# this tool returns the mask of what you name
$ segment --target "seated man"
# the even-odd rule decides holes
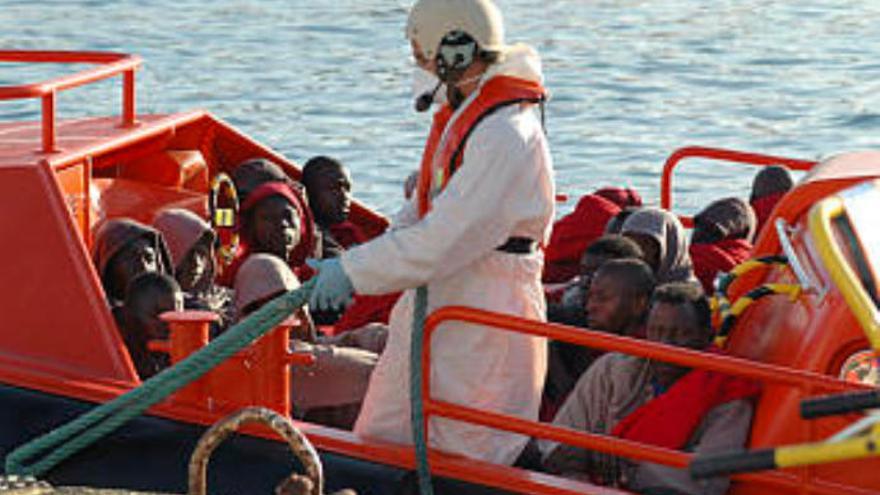
[[[554,420],[554,424],[669,448],[701,453],[742,448],[747,440],[753,407],[749,399],[758,393],[756,385],[745,380],[616,353],[608,353],[597,360],[582,377]],[[729,479],[721,478],[699,481],[692,480],[687,471],[645,462],[636,462],[547,441],[539,441],[545,469],[569,477],[582,478],[643,493],[690,494],[721,494],[727,491]],[[712,339],[708,302],[696,285],[688,283],[672,283],[657,288],[654,293],[647,322],[647,338],[652,341],[694,349],[707,349]]]
[[[347,220],[351,204],[351,177],[345,166],[335,159],[324,156],[317,156],[310,159],[303,168],[302,182],[307,192],[309,204],[321,237],[321,258],[331,258],[339,256],[345,249],[368,240],[367,235],[355,224]],[[387,324],[391,310],[399,297],[399,292],[380,296],[355,295],[353,301],[342,313],[330,312],[313,312],[312,315],[319,324],[332,325],[335,333],[340,334],[379,323]]]
[[[174,275],[184,294],[184,305],[186,309],[197,309],[213,311],[222,317],[221,328],[232,321],[233,311],[230,290],[214,283],[217,265],[214,247],[216,236],[210,225],[202,218],[188,210],[176,208],[169,208],[159,212],[154,221],[154,227],[162,233],[170,252]]]
[[[586,314],[584,310],[586,306],[586,295],[589,289],[590,282],[596,270],[607,261],[614,259],[634,258],[639,259],[643,256],[640,248],[631,240],[619,235],[604,235],[592,243],[583,254],[580,259],[578,277],[566,286],[559,302],[548,301],[547,310],[547,317],[548,321],[587,328]]]
[[[713,202],[694,217],[694,225],[689,252],[693,265],[695,275],[702,285],[706,294],[714,293],[714,280],[719,273],[727,272],[750,257],[752,249],[752,238],[755,232],[756,222],[753,210],[745,201],[735,197],[730,197]]]
[[[373,369],[378,359],[377,353],[352,347],[346,347],[325,343],[316,336],[306,311],[301,311],[299,315],[305,324],[294,330],[290,344],[295,350],[311,352],[317,358],[313,366],[293,366],[292,371],[292,405],[298,417],[341,428],[351,428],[358,413]],[[244,317],[260,308],[265,303],[283,293],[300,287],[299,281],[285,262],[273,255],[259,252],[251,256],[242,264],[235,281],[235,304],[240,317]]]
[[[337,160],[324,156],[316,156],[307,161],[303,168],[302,183],[306,190],[310,207],[322,239],[322,258],[336,257],[349,246],[367,241],[366,235],[355,225],[347,220],[351,205],[351,178],[347,169]]]
[[[765,224],[777,203],[781,200],[784,195],[793,188],[794,182],[787,168],[780,166],[770,166],[762,169],[754,176],[749,202],[753,208],[757,218],[757,224],[756,233],[759,233]]]
[[[120,305],[125,298],[125,292],[129,283],[140,274],[150,272],[170,273],[172,267],[169,253],[161,234],[154,229],[131,219],[120,218],[107,220],[98,227],[94,235],[93,252],[93,260],[109,303],[113,307]]]
[[[183,296],[180,288],[176,281],[168,275],[154,272],[146,272],[134,279],[128,286],[124,303],[112,311],[118,327],[140,378],[145,380],[168,366],[169,360],[167,354],[150,352],[147,347],[148,341],[166,339],[168,335],[168,325],[158,317],[163,313],[170,311],[179,311],[183,309]]]
[[[618,259],[605,262],[595,273],[583,311],[588,321],[590,329],[626,336],[644,336],[643,327],[650,297],[655,283],[650,266],[638,259]],[[604,352],[571,344],[553,342],[549,348],[548,373],[545,385],[542,418],[549,420],[584,372]]]

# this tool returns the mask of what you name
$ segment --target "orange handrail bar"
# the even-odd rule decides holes
[[[661,208],[671,210],[673,201],[672,194],[672,179],[674,170],[685,158],[701,158],[758,166],[782,165],[790,169],[801,171],[808,171],[819,162],[815,161],[783,157],[758,153],[718,148],[698,146],[690,146],[676,149],[667,159],[664,165],[661,178]],[[692,227],[693,223],[692,218],[688,216],[679,216],[686,227]]]
[[[31,63],[91,63],[99,65],[71,74],[36,83],[0,87],[0,100],[8,100],[38,98],[42,99],[42,152],[51,153],[56,151],[56,96],[58,92],[123,74],[122,126],[129,127],[135,125],[136,113],[135,71],[143,63],[140,57],[122,53],[100,52],[46,51],[0,50],[0,62]]]
[[[659,343],[579,328],[575,329],[558,324],[543,322],[461,306],[449,306],[437,310],[426,319],[421,353],[422,379],[421,385],[424,408],[424,429],[427,438],[429,418],[433,415],[563,443],[609,454],[677,467],[686,466],[691,456],[684,453],[598,434],[579,431],[433,399],[430,393],[431,337],[441,323],[452,321],[461,321],[529,335],[544,337],[583,346],[669,362],[693,368],[698,368],[810,390],[844,391],[858,389],[871,389],[866,385],[846,382],[815,373],[781,367],[734,357],[714,354],[710,356],[700,352]],[[735,477],[780,486],[789,486],[798,482],[778,473],[762,473]]]

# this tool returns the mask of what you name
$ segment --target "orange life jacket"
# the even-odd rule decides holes
[[[422,157],[417,193],[419,214],[421,218],[430,211],[432,198],[443,190],[451,177],[461,164],[467,139],[479,123],[485,118],[501,108],[515,104],[538,104],[546,100],[546,90],[538,83],[508,76],[495,76],[480,87],[479,93],[462,111],[458,117],[450,124],[454,111],[448,104],[444,104],[434,115],[432,126]]]

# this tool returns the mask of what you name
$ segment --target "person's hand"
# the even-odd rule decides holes
[[[354,290],[351,282],[337,258],[325,260],[308,259],[307,264],[317,272],[315,285],[309,301],[310,307],[315,310],[322,311],[335,311],[345,306],[349,301]]]

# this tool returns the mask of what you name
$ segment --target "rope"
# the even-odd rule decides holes
[[[802,287],[797,284],[764,284],[750,291],[742,297],[738,298],[734,304],[722,309],[722,321],[715,340],[715,344],[720,347],[724,346],[730,333],[739,317],[744,311],[756,301],[766,296],[779,294],[788,295],[791,301],[795,301],[800,295],[802,291]]]
[[[101,405],[72,421],[19,447],[7,456],[5,466],[6,474],[41,476],[59,463],[114,431],[149,408],[200,377],[231,356],[274,328],[307,302],[314,285],[314,278],[296,290],[286,293],[271,301],[247,318],[230,328],[207,345],[184,360],[143,382],[141,386],[107,403]],[[47,452],[44,458],[30,465],[24,465],[27,460]]]
[[[415,450],[416,471],[420,495],[433,495],[429,462],[427,454],[427,445],[421,385],[422,379],[421,352],[423,340],[423,333],[427,310],[427,286],[421,286],[416,291],[413,313],[413,321],[410,354],[410,389],[411,427]]]
[[[734,318],[725,326],[732,310],[732,304],[729,298],[728,291],[730,287],[739,277],[756,269],[775,265],[786,266],[788,262],[787,257],[780,255],[769,255],[747,260],[738,265],[733,268],[729,272],[718,277],[716,285],[715,295],[710,300],[711,312],[719,314],[722,320],[722,324],[723,330],[719,330],[719,335],[716,339],[716,344],[720,346],[724,344],[731,329],[736,319]]]

